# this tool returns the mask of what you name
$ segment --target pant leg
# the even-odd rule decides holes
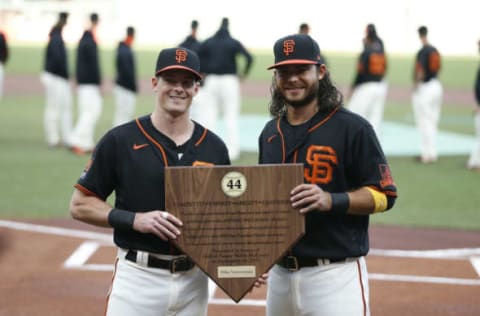
[[[231,160],[239,159],[240,151],[239,126],[239,122],[241,103],[240,83],[237,75],[221,75],[221,89],[218,90],[221,94],[221,98],[222,110],[224,114],[226,130],[226,137],[225,139]]]
[[[381,139],[381,130],[384,114],[385,105],[388,88],[388,84],[383,81],[374,83],[375,87],[375,96],[373,100],[369,115],[370,119],[369,120],[376,133],[378,138]]]
[[[69,80],[64,78],[58,77],[58,99],[60,111],[60,129],[61,139],[63,143],[68,146],[73,126],[73,117],[72,113],[73,107],[73,101],[71,85]]]
[[[355,261],[344,263],[326,265],[308,268],[303,268],[296,272],[291,272],[276,265],[270,272],[267,294],[267,316],[335,316],[340,315],[359,316],[370,315],[369,300],[368,274],[365,259],[362,257]]]
[[[4,87],[4,84],[5,72],[3,63],[0,62],[0,101],[3,97]]]
[[[426,95],[426,91],[425,84],[421,83],[414,92],[412,96],[412,104],[414,117],[417,128],[420,138],[420,154],[422,159],[429,159],[429,144],[430,140],[428,136],[428,108],[425,93]]]
[[[133,119],[135,111],[136,99],[134,92],[123,87],[116,85],[114,88],[114,108],[113,127],[120,125],[124,123],[128,122]]]
[[[99,85],[78,85],[78,120],[72,132],[70,142],[71,146],[75,146],[85,150],[92,150],[94,146],[94,136],[95,128],[100,117],[102,109],[102,103]]]
[[[58,99],[58,86],[53,75],[49,73],[45,72],[41,74],[41,80],[44,86],[45,90],[45,102],[43,122],[45,134],[46,141],[48,146],[56,146],[60,143],[59,124],[59,119],[60,115]]]
[[[424,142],[424,152],[423,157],[428,160],[433,161],[437,160],[438,156],[437,145],[438,127],[440,118],[442,98],[442,88],[440,82],[433,78],[432,80],[424,84],[424,91],[425,123]]]
[[[169,270],[143,267],[124,259],[125,251],[120,249],[107,306],[107,316],[148,316],[171,315],[182,316],[193,315],[206,316],[208,301],[208,280],[205,274],[197,267],[189,271],[171,274]]]
[[[470,155],[467,166],[470,168],[480,168],[480,110],[479,110],[475,113],[474,117],[475,135],[475,141],[474,146]]]
[[[199,92],[197,94],[193,99],[191,107],[191,118],[213,132],[218,133],[218,126],[217,122],[218,118],[219,106],[217,88],[217,75],[207,75],[204,81],[204,85],[199,88]]]

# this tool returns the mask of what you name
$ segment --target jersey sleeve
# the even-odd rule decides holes
[[[373,129],[369,124],[360,129],[354,138],[352,143],[351,164],[348,166],[347,177],[351,179],[359,179],[354,183],[354,187],[358,188],[366,186],[373,187],[377,190],[386,194],[389,201],[389,208],[392,206],[397,195],[397,189],[392,176],[389,165],[385,157],[382,149]]]
[[[101,139],[95,148],[92,157],[87,166],[78,180],[75,187],[88,195],[94,195],[103,200],[106,200],[113,191],[115,186],[116,178],[115,170],[116,166],[115,154],[116,152],[115,139],[110,131]]]

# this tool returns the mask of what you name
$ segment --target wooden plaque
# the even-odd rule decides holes
[[[277,165],[194,167],[165,167],[165,188],[166,210],[183,221],[182,233],[175,243],[185,253],[230,297],[236,302],[240,301],[253,286],[258,277],[270,269],[304,233],[304,216],[291,207],[290,192],[296,185],[303,183],[303,164],[281,164]]]

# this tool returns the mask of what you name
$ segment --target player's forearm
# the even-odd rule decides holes
[[[108,214],[112,208],[109,204],[102,200],[94,196],[90,196],[86,195],[78,189],[75,189],[70,202],[70,212],[72,217],[83,222],[94,225],[104,227],[110,227],[108,220]]]
[[[385,211],[391,207],[391,206],[385,193],[377,191],[373,189],[365,187],[363,187],[355,191],[348,192],[349,204],[347,214],[366,215]]]

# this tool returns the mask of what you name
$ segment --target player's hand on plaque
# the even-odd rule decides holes
[[[329,193],[322,190],[318,185],[314,184],[300,184],[294,188],[291,192],[291,196],[290,200],[292,203],[292,207],[299,210],[300,213],[306,213],[312,211],[329,211],[331,208],[331,197]]]
[[[136,213],[133,226],[134,229],[143,233],[151,233],[166,241],[170,239],[175,239],[182,233],[179,229],[183,224],[178,218],[171,214],[165,211],[155,210],[157,211],[153,211],[142,213]]]

